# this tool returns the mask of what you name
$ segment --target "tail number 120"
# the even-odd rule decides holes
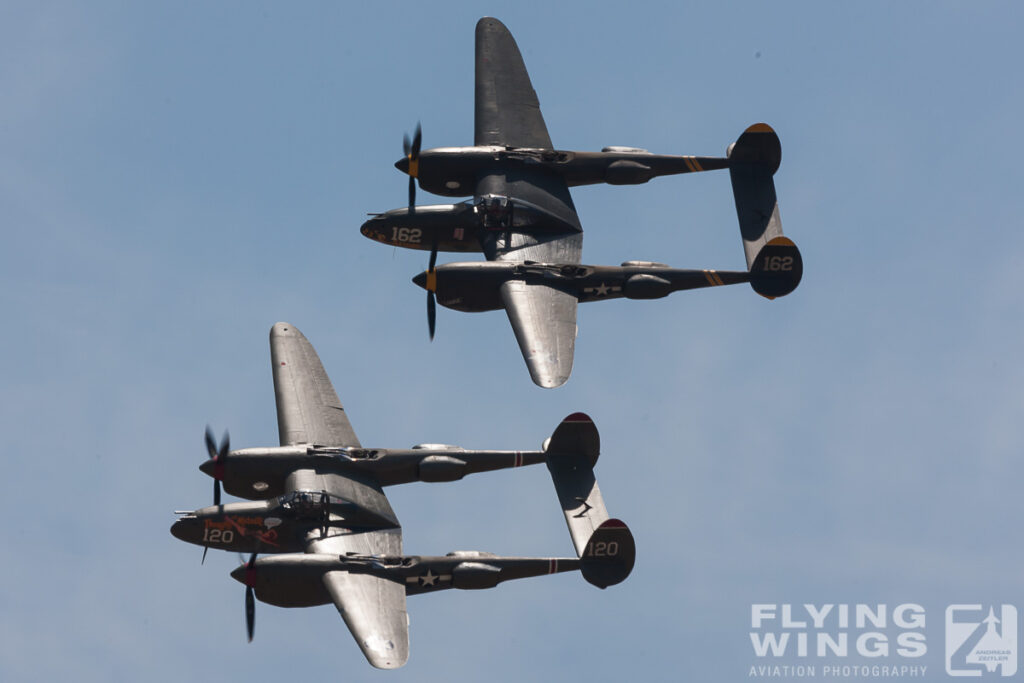
[[[594,557],[613,557],[618,555],[619,549],[619,544],[614,541],[595,541],[588,547],[586,555]]]
[[[210,543],[223,543],[228,544],[232,542],[234,537],[234,531],[230,529],[204,528],[203,542]]]

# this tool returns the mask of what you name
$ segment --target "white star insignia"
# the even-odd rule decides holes
[[[597,296],[604,296],[608,294],[609,288],[603,282],[595,289]]]
[[[436,583],[438,576],[433,574],[428,568],[427,573],[420,577],[421,583],[424,586],[432,586]]]

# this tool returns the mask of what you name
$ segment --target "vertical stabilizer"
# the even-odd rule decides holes
[[[729,169],[748,271],[752,273],[751,285],[756,292],[770,299],[787,294],[797,287],[802,276],[802,258],[795,244],[783,234],[773,176],[781,163],[781,144],[775,131],[767,124],[759,123],[751,126],[728,148]]]

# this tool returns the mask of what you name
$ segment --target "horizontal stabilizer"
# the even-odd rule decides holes
[[[760,123],[749,127],[728,149],[729,169],[748,270],[752,269],[755,261],[766,244],[783,235],[773,177],[781,162],[781,145],[778,137],[772,128],[766,124]]]
[[[618,519],[608,519],[598,527],[591,537],[581,557],[581,573],[588,582],[602,589],[621,582],[630,574],[635,562],[635,541],[627,525]]]

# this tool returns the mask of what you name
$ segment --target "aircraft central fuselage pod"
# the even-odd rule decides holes
[[[357,504],[324,491],[296,490],[267,501],[241,502],[206,507],[182,516],[171,526],[171,533],[181,540],[201,546],[241,553],[303,553],[312,534],[327,537],[337,534],[359,532],[375,529],[397,528],[397,519],[380,515]]]
[[[362,225],[361,233],[371,239],[395,246],[412,249],[429,250],[435,247],[442,252],[476,252],[480,250],[480,236],[490,232],[504,233],[511,231],[535,233],[579,231],[576,227],[550,211],[524,200],[495,194],[485,194],[458,204],[417,206],[412,209],[400,208],[374,215]]]

